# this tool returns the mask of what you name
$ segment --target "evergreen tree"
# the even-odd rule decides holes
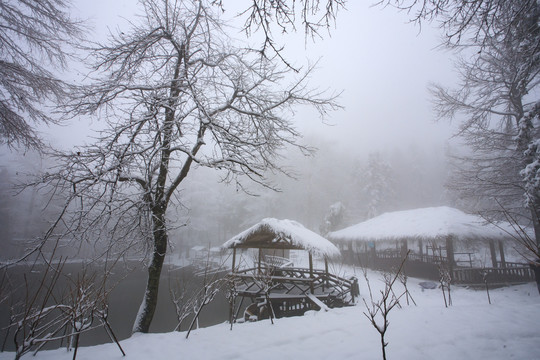
[[[367,219],[377,216],[386,211],[391,209],[395,201],[395,186],[393,170],[387,161],[384,160],[380,154],[376,152],[369,155],[368,163],[362,175],[363,186],[362,193],[365,204],[365,215]]]

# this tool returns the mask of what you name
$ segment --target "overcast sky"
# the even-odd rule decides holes
[[[307,136],[320,135],[343,146],[346,150],[364,153],[401,144],[407,146],[411,143],[425,143],[443,147],[450,134],[447,122],[434,123],[427,87],[430,82],[449,84],[453,83],[451,53],[435,49],[439,43],[440,31],[426,25],[421,28],[408,22],[407,15],[392,8],[370,7],[368,1],[349,1],[346,11],[340,11],[335,28],[322,40],[305,42],[302,33],[284,38],[288,59],[299,66],[307,64],[308,59],[313,62],[320,58],[319,66],[312,82],[321,88],[330,88],[337,92],[343,91],[340,102],[346,109],[332,113],[329,119],[330,126],[322,124],[315,114],[300,108],[295,119],[298,128]],[[105,39],[108,29],[121,28],[126,25],[126,19],[132,19],[138,10],[135,0],[76,0],[74,11],[78,17],[88,19],[95,32],[90,39]],[[80,143],[83,134],[87,132],[85,121],[75,122],[70,127],[44,129],[55,144],[61,142],[69,146]],[[231,1],[224,1],[228,17],[236,13]]]

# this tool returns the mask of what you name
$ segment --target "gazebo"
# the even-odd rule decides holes
[[[503,281],[517,280],[528,281],[531,275],[527,265],[518,263],[508,262],[505,257],[505,243],[515,231],[509,223],[490,224],[478,215],[468,214],[454,208],[443,206],[385,213],[369,220],[329,234],[327,238],[345,249],[345,254],[349,261],[360,262],[365,266],[385,268],[395,265],[409,252],[407,269],[416,276],[438,277],[438,266],[443,262],[453,275],[454,282],[480,282],[479,268],[490,273],[491,278]],[[477,254],[479,248],[489,250],[489,261],[479,261]]]
[[[235,312],[231,305],[231,322],[236,319],[241,308],[244,298],[250,299],[252,303],[246,310],[244,318],[248,319],[255,315],[258,319],[274,315],[278,317],[301,314],[309,309],[351,305],[358,294],[357,278],[344,279],[329,272],[328,259],[341,256],[339,249],[328,240],[309,230],[296,221],[266,218],[224,243],[221,247],[233,250],[231,272],[228,277],[235,296],[242,299]],[[309,268],[296,267],[286,258],[290,250],[303,250],[308,252],[309,260]],[[258,249],[254,266],[241,267],[238,257],[240,249]],[[314,255],[324,260],[324,269],[316,269],[313,259]]]

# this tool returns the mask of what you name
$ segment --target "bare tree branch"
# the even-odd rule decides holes
[[[0,143],[5,143],[10,147],[20,145],[26,148],[42,149],[43,144],[33,125],[41,123],[49,124],[58,122],[45,107],[49,101],[55,104],[64,102],[70,87],[54,75],[54,71],[66,69],[68,55],[66,47],[83,39],[83,28],[81,23],[71,18],[67,11],[70,4],[70,0],[49,0],[37,1],[19,0],[0,2],[0,44],[2,51],[0,57]]]

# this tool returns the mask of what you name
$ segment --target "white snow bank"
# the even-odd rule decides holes
[[[328,236],[330,240],[339,241],[372,241],[395,240],[410,238],[425,239],[441,239],[452,236],[460,240],[469,239],[504,239],[509,237],[507,232],[514,233],[509,223],[502,223],[497,226],[488,223],[480,216],[465,213],[457,209],[443,206],[443,207],[424,208],[402,211],[385,213],[379,216],[366,221],[335,232],[331,232]]]
[[[488,304],[485,291],[452,287],[453,306],[445,308],[440,289],[422,291],[418,284],[421,280],[409,278],[408,287],[418,306],[407,306],[405,300],[401,300],[402,308],[395,307],[389,315],[389,327],[386,339],[389,343],[387,353],[388,359],[413,360],[426,360],[485,359],[496,360],[519,359],[538,359],[540,352],[540,333],[537,328],[540,321],[540,297],[534,283],[492,290],[491,295],[492,305]],[[120,342],[127,354],[124,358],[114,343],[78,349],[77,360],[111,359],[126,360],[169,359],[211,360],[224,359],[236,360],[315,359],[354,359],[381,360],[380,340],[378,334],[363,314],[365,308],[361,299],[356,307],[333,309],[327,312],[308,312],[305,316],[277,319],[273,325],[267,320],[254,323],[236,324],[231,332],[228,323],[193,331],[189,339],[185,340],[185,333],[139,334]],[[28,353],[23,359],[50,360],[70,360],[74,354],[63,349],[51,351],[42,351],[35,357]],[[369,272],[370,283],[376,297],[383,285],[377,272]],[[360,276],[361,296],[367,296],[368,292],[365,281]],[[0,360],[14,359],[14,353],[0,353]],[[402,284],[396,284],[395,291],[400,291]]]
[[[338,248],[328,240],[306,228],[298,222],[291,220],[281,220],[273,218],[265,218],[260,222],[230,239],[221,246],[224,248],[233,248],[243,244],[250,245],[265,243],[267,246],[273,243],[284,242],[288,244],[290,248],[306,250],[316,255],[332,257],[339,256],[340,252]]]

